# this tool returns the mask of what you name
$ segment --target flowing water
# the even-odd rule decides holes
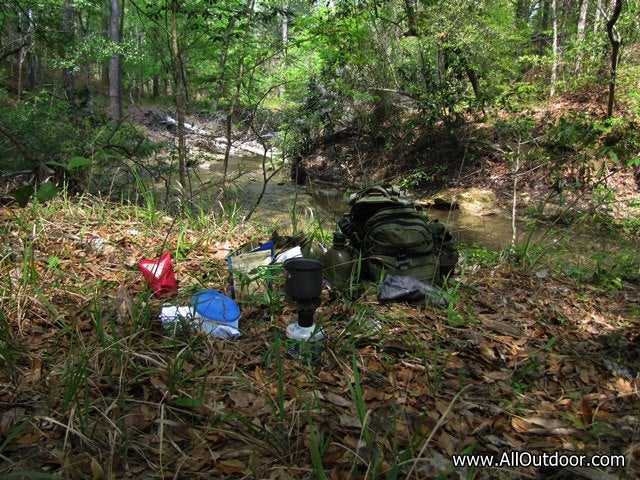
[[[284,168],[268,182],[262,199],[251,220],[275,227],[281,234],[301,230],[309,232],[320,226],[326,233],[335,230],[340,215],[348,210],[347,193],[339,191],[330,185],[314,183],[306,187],[296,186],[290,182],[288,168]],[[602,258],[619,256],[620,244],[596,232],[564,228],[550,228],[540,225],[532,232],[524,222],[517,221],[515,225],[517,245],[529,245],[531,254],[551,259],[553,263],[562,262],[581,265],[592,264]],[[445,211],[432,209],[425,212],[429,217],[444,223],[457,242],[484,247],[490,250],[499,251],[510,247],[513,239],[513,223],[508,215],[498,215],[476,216],[459,210]],[[263,188],[262,158],[257,155],[234,155],[230,162],[229,175],[237,189],[237,200],[242,214],[246,214],[256,202]],[[218,182],[222,177],[222,162],[213,162],[205,168],[199,168],[196,173],[200,182]],[[638,244],[635,240],[629,247],[638,251]],[[540,262],[540,269],[547,262]],[[267,176],[274,172],[268,169]],[[632,261],[637,262],[637,255]]]

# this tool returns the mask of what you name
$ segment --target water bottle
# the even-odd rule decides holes
[[[302,326],[299,322],[295,321],[286,326],[286,339],[285,343],[287,356],[304,361],[314,361],[318,360],[323,349],[325,336],[324,330],[315,322],[308,326]]]
[[[326,252],[324,260],[324,274],[331,284],[334,290],[339,291],[343,291],[349,288],[350,284],[353,266],[352,256],[347,249],[346,242],[346,236],[340,232],[334,232],[333,237],[333,244]]]
[[[302,253],[304,258],[306,258],[318,260],[324,263],[324,259],[326,250],[322,245],[312,241],[308,241],[302,248]]]

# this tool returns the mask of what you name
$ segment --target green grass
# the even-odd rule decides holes
[[[94,468],[117,478],[132,470],[142,477],[182,477],[197,475],[268,478],[282,472],[294,478],[417,478],[453,474],[449,467],[429,464],[435,454],[448,458],[447,441],[453,451],[471,451],[454,443],[477,428],[474,444],[481,446],[485,435],[510,435],[510,416],[541,410],[540,398],[563,398],[564,392],[583,392],[584,386],[576,373],[559,378],[557,360],[567,358],[562,335],[569,335],[593,305],[588,295],[572,301],[571,309],[561,310],[563,298],[555,298],[552,312],[546,312],[536,299],[536,323],[529,322],[530,277],[492,253],[474,246],[464,251],[463,270],[443,288],[449,301],[442,307],[377,303],[374,288],[361,288],[358,298],[323,300],[316,317],[328,334],[318,362],[303,362],[286,357],[282,333],[295,314],[279,292],[282,271],[267,267],[259,275],[273,282],[274,290],[242,303],[241,338],[231,342],[206,336],[185,323],[164,329],[156,317],[163,302],[149,293],[135,264],[164,250],[174,253],[174,267],[181,287],[176,303],[185,303],[200,288],[226,289],[228,268],[220,249],[265,236],[261,229],[202,212],[169,218],[132,205],[115,205],[87,197],[61,197],[49,203],[0,210],[0,232],[4,248],[0,261],[0,414],[6,434],[0,445],[0,477],[73,478]],[[492,305],[510,315],[508,322],[542,330],[536,337],[519,343],[486,328],[483,321]],[[489,366],[479,354],[479,347],[490,340],[500,362]],[[615,431],[613,426],[603,422],[580,426],[584,430]],[[630,329],[637,321],[637,312],[616,321]],[[608,387],[595,376],[593,388],[605,396]],[[502,297],[527,306],[515,311]],[[550,284],[547,299],[557,290],[563,284]],[[626,358],[618,353],[615,360],[622,365]],[[616,262],[620,270],[625,263],[622,255]],[[577,418],[574,412],[566,412],[565,419]],[[623,415],[624,400],[617,397]],[[606,379],[607,369],[596,372]],[[535,396],[544,386],[545,396]],[[616,446],[627,441],[618,436]]]

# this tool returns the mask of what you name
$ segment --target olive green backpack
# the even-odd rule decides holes
[[[415,206],[414,202],[403,194],[397,186],[374,186],[352,195],[350,199],[350,210],[339,222],[340,229],[350,240],[352,246],[360,252],[363,262],[365,276],[375,281],[382,280],[385,274],[406,275],[411,276],[425,283],[432,284],[440,282],[442,278],[452,272],[458,260],[458,254],[451,236],[444,226],[436,221],[430,222],[424,214]]]

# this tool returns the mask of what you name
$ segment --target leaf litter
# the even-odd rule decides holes
[[[29,209],[2,207],[2,313],[5,324],[0,342],[0,474],[38,472],[65,478],[341,478],[570,478],[636,478],[640,471],[640,358],[636,288],[608,291],[499,266],[476,266],[465,273],[457,302],[449,309],[378,303],[371,288],[355,302],[323,302],[316,314],[329,334],[321,360],[310,365],[285,357],[282,336],[294,313],[279,296],[242,305],[241,338],[231,341],[207,337],[184,326],[165,332],[156,317],[163,302],[149,296],[135,263],[163,249],[172,252],[183,303],[201,288],[226,289],[226,254],[261,233],[247,226],[212,221],[208,227],[141,212],[133,207],[110,207],[92,199]],[[515,450],[543,454],[552,452],[624,455],[626,467],[605,469],[501,468],[453,468],[453,453],[501,453]]]

